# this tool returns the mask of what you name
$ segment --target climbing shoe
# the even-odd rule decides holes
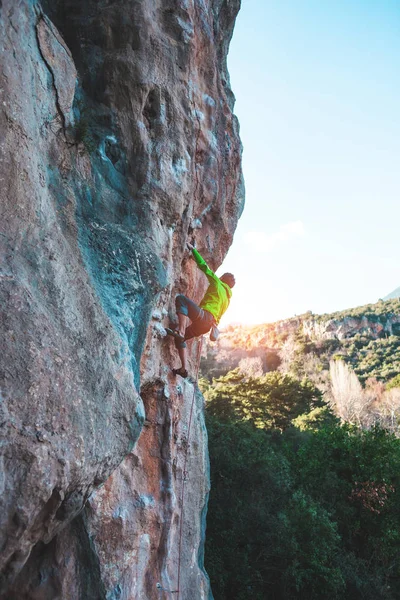
[[[165,328],[166,331],[168,335],[175,337],[178,341],[183,342],[184,340],[184,336],[181,335],[178,331],[178,330],[167,328]]]
[[[182,367],[178,369],[173,369],[172,371],[175,376],[178,375],[179,375],[183,378],[187,378],[188,376],[188,371]]]

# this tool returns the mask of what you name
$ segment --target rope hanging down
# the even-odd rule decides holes
[[[190,435],[192,420],[196,389],[198,382],[198,378],[200,363],[203,341],[203,336],[201,336],[196,359],[195,381],[193,387],[193,393],[189,418],[187,439],[184,462],[182,482],[181,501],[181,511],[179,531],[178,563],[177,576],[177,590],[170,590],[163,588],[159,582],[156,585],[157,589],[171,594],[177,594],[177,600],[179,600],[180,594],[180,582],[181,560],[182,540],[184,513],[184,497],[186,477],[186,471],[188,456],[188,451],[190,443]]]
[[[188,452],[190,441],[190,435],[192,420],[196,389],[198,382],[198,378],[200,363],[203,341],[203,336],[201,336],[197,355],[195,379],[195,383],[193,387],[193,393],[189,418],[187,440],[184,463],[182,483],[181,500],[181,511],[180,524],[179,539],[178,562],[177,585],[177,600],[180,598],[180,582],[181,560],[182,537],[184,514],[184,498]]]

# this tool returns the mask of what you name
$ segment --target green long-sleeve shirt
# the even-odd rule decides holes
[[[222,282],[208,266],[204,259],[197,250],[193,248],[192,252],[195,260],[198,266],[205,274],[209,282],[209,285],[205,294],[199,306],[213,315],[217,324],[218,324],[222,316],[228,308],[232,293],[231,288],[226,283]]]

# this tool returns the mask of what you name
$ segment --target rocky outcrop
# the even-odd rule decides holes
[[[224,330],[216,344],[206,344],[206,357],[202,364],[204,373],[209,377],[218,377],[239,366],[242,360],[247,359],[257,361],[265,372],[277,369],[281,361],[281,350],[286,340],[290,343],[299,334],[318,344],[328,340],[345,340],[360,336],[369,340],[375,340],[392,336],[400,336],[400,303],[382,305],[381,302],[375,305],[369,305],[330,315],[314,315],[310,312],[303,315],[280,321],[253,326],[230,325]]]
[[[380,315],[369,311],[364,314],[337,317],[334,315],[314,316],[308,314],[290,319],[281,321],[274,324],[274,330],[279,335],[290,335],[300,330],[312,340],[316,341],[321,340],[336,339],[340,340],[353,337],[358,334],[374,339],[400,334],[400,315],[393,312]]]
[[[268,323],[254,326],[229,326],[223,332],[216,346],[219,354],[228,352],[230,356],[234,355],[239,360],[245,356],[258,356],[260,349],[280,347],[287,337],[299,333],[306,335],[310,340],[315,341],[334,339],[340,340],[353,337],[358,334],[374,339],[396,335],[400,335],[400,314],[394,311],[381,314],[375,314],[370,310],[363,315],[360,309],[356,309],[360,314],[356,316],[346,316],[338,317],[334,314],[321,316],[308,314],[272,323]]]
[[[394,335],[400,335],[400,315],[392,314],[373,318],[365,315],[358,317],[347,317],[340,319],[330,319],[321,321],[317,320],[305,320],[303,323],[303,332],[312,339],[322,340],[325,339],[338,339],[340,340],[352,337],[358,334],[370,337],[372,339]]]
[[[218,267],[229,247],[243,203],[240,143],[225,59],[240,0],[171,0],[59,1],[3,0],[0,4],[1,59],[0,152],[2,266],[0,284],[5,345],[1,357],[2,390],[1,403],[2,458],[0,514],[1,526],[1,585],[4,598],[161,599],[177,588],[180,566],[180,598],[207,598],[209,587],[202,560],[208,481],[208,462],[201,400],[192,382],[175,381],[169,373],[177,355],[164,330],[176,293],[185,291],[196,300],[206,285],[184,248],[193,239],[212,267]],[[182,482],[186,480],[182,548],[179,553]],[[199,344],[194,341],[191,348],[193,373]],[[191,438],[187,439],[192,399],[194,404]]]

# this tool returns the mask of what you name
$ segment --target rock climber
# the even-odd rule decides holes
[[[181,367],[173,370],[174,375],[179,375],[184,378],[188,377],[186,341],[204,334],[216,327],[229,305],[235,281],[234,275],[230,273],[224,273],[220,278],[210,269],[205,261],[192,244],[188,243],[187,245],[200,270],[204,272],[209,282],[209,285],[204,296],[199,305],[182,294],[177,295],[175,301],[178,324],[174,329],[166,329],[167,333],[175,338],[175,343],[181,362]],[[218,329],[211,338],[217,339]],[[192,323],[187,327],[188,319]]]

